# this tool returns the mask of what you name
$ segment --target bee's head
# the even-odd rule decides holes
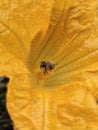
[[[40,65],[40,68],[45,68],[47,64],[46,61],[42,61]]]

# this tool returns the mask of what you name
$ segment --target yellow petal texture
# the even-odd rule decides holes
[[[53,5],[53,1],[50,0],[46,2],[45,0],[39,1],[41,0],[26,0],[13,0],[15,1],[9,0],[4,0],[6,1],[1,0],[0,3],[0,42],[6,46],[6,50],[7,49],[14,54],[16,54],[19,59],[24,60],[26,57],[26,53],[27,55],[29,48],[30,50],[30,44],[32,39],[36,34],[38,32],[41,30],[44,36],[44,34],[46,29],[47,29],[50,17],[50,12]],[[9,49],[8,47],[9,45]]]
[[[97,102],[98,98],[98,84],[97,86],[98,78],[98,21],[97,0],[12,0],[1,0],[0,3],[0,75],[6,76],[10,78],[10,81],[8,85],[7,98],[7,108],[13,122],[14,130],[98,130],[98,106]],[[55,69],[50,73],[46,75],[43,72],[40,68],[41,61],[48,61],[55,64]]]

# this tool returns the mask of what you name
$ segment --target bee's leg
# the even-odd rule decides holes
[[[47,75],[48,73],[48,72],[46,68],[45,67],[44,74]]]

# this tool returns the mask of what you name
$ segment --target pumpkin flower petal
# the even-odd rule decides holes
[[[31,42],[34,36],[42,29],[43,35],[43,37],[45,33],[49,23],[51,9],[53,5],[53,1],[51,0],[48,1],[44,0],[43,1],[39,0],[35,1],[36,0],[23,1],[25,0],[17,1],[18,0],[12,1],[8,0],[5,2],[2,1],[4,0],[1,0],[0,5],[0,41],[6,48],[6,49],[19,58],[24,61],[26,58],[31,45]]]
[[[6,76],[10,78],[10,81],[8,85],[7,97],[7,108],[13,122],[14,130],[84,130],[82,129],[93,130],[98,129],[98,107],[96,101],[98,98],[98,87],[97,83],[98,79],[98,30],[97,5],[97,0],[90,1],[88,0],[84,1],[80,0],[32,0],[11,1],[3,2],[3,0],[0,3],[0,60],[1,58],[0,67],[0,75]],[[45,63],[44,65],[41,63]]]

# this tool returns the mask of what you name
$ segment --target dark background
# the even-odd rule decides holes
[[[7,77],[0,77],[0,130],[13,130],[12,122],[7,111],[6,106],[6,99],[7,85],[9,81],[9,78]]]

